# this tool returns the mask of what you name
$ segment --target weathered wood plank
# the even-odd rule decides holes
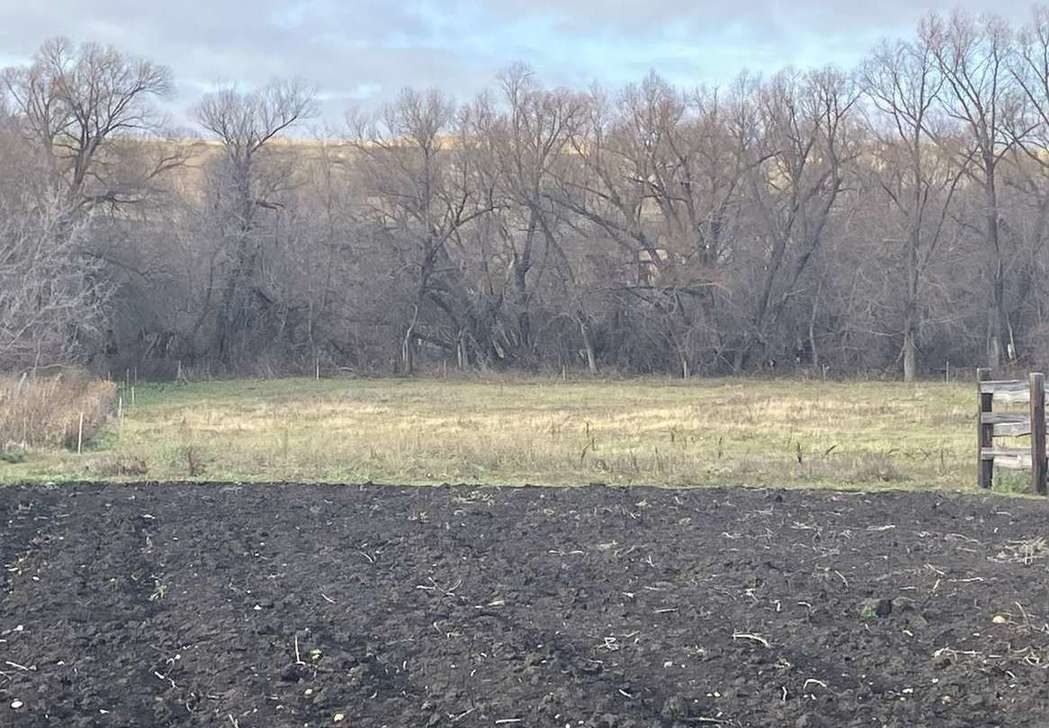
[[[993,433],[994,437],[1018,437],[1031,435],[1032,429],[1031,424],[1026,417],[1022,421],[1016,422],[997,423],[993,427]]]
[[[1024,448],[985,447],[981,449],[981,458],[986,459],[995,459],[1001,457],[1012,457],[1018,455],[1025,455],[1029,456],[1029,450]]]
[[[1029,383],[1022,380],[991,380],[979,382],[979,393],[993,395],[993,401],[997,403],[1012,404],[1028,403],[1030,399]]]
[[[1016,392],[1028,393],[1029,383],[1024,380],[984,380],[979,382],[979,390],[981,394],[1002,394]]]
[[[995,403],[1004,404],[1025,404],[1029,402],[1030,398],[1028,390],[1022,391],[1010,391],[992,394]]]
[[[993,412],[989,413],[981,413],[981,423],[985,425],[992,425],[994,429],[994,437],[1012,437],[1029,435],[1031,433],[1030,418],[1028,414],[1017,412]],[[1049,415],[1045,420],[1049,425]]]
[[[1004,448],[983,448],[981,451],[981,461],[984,463],[993,463],[994,466],[1007,469],[1027,469],[1031,467],[1032,463],[1031,451],[1027,450]]]
[[[987,412],[981,414],[981,423],[991,425],[1021,422],[1026,422],[1030,419],[1028,413],[1024,412]]]

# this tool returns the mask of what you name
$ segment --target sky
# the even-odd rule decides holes
[[[992,11],[1018,23],[1027,19],[1031,0],[949,0],[920,3],[909,0],[826,2],[815,0],[474,0],[0,0],[0,67],[26,62],[42,41],[55,36],[106,43],[171,67],[176,81],[176,95],[167,103],[172,109],[187,108],[205,91],[231,82],[246,90],[276,77],[301,77],[317,85],[324,120],[337,120],[350,107],[373,108],[392,98],[405,86],[438,88],[464,100],[492,83],[500,70],[517,61],[531,65],[546,85],[584,88],[595,82],[612,86],[638,80],[653,69],[672,82],[685,87],[728,82],[745,69],[766,74],[788,66],[854,65],[879,38],[910,35],[920,17],[929,11],[960,7],[976,12]]]

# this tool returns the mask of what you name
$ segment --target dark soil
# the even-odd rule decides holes
[[[1040,501],[927,493],[856,494],[767,490],[551,489],[528,488],[169,485],[0,487],[0,726],[391,726],[533,726],[625,728],[687,726],[1049,726],[1049,545],[1049,504]]]

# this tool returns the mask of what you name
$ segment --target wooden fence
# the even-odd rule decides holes
[[[1031,469],[1032,491],[1043,495],[1047,493],[1045,377],[1043,373],[1031,373],[1027,380],[991,380],[989,369],[977,369],[977,378],[979,405],[978,426],[978,482],[981,488],[991,488],[994,466],[1013,469]],[[995,447],[995,437],[1015,437],[1030,436],[1030,448],[1026,449]],[[1027,411],[993,411],[995,403],[1006,404],[1027,404]]]

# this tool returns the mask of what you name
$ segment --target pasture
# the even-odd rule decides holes
[[[1,481],[140,480],[199,480],[434,484],[447,483],[577,485],[581,484],[740,485],[876,488],[888,487],[965,489],[975,486],[975,396],[972,384],[786,381],[741,379],[695,380],[560,381],[539,379],[377,380],[342,378],[216,381],[183,385],[153,384],[123,390],[123,413],[86,444],[82,455],[59,449],[33,450],[0,465]],[[1002,488],[1023,487],[1023,477],[1006,475]]]

